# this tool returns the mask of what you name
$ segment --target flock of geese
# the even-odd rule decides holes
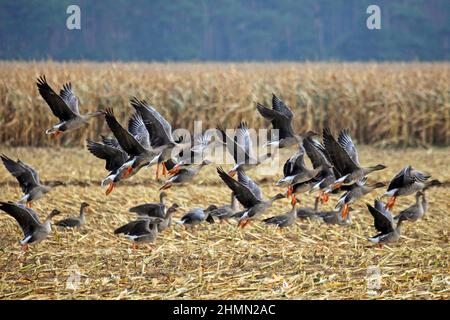
[[[351,220],[351,205],[377,188],[384,188],[385,184],[379,182],[368,184],[367,177],[370,173],[387,168],[381,164],[367,167],[360,165],[357,150],[348,130],[342,130],[336,138],[328,128],[323,129],[321,143],[317,138],[318,134],[312,131],[299,134],[294,131],[292,124],[294,116],[290,108],[273,94],[272,109],[258,103],[256,109],[278,132],[278,137],[269,141],[265,146],[272,148],[295,148],[296,152],[284,163],[283,176],[275,185],[288,189],[265,200],[257,184],[246,173],[274,157],[270,152],[260,155],[254,155],[252,141],[247,124],[243,122],[230,134],[221,127],[217,128],[215,135],[207,132],[189,142],[182,136],[175,138],[170,123],[153,107],[144,100],[132,98],[130,102],[135,111],[125,127],[121,125],[110,108],[83,115],[79,112],[78,100],[70,83],[64,85],[58,95],[49,85],[44,75],[37,81],[38,91],[53,113],[60,121],[45,133],[54,137],[86,126],[92,118],[103,116],[114,137],[101,136],[101,143],[87,139],[87,149],[95,156],[106,161],[105,169],[109,172],[101,184],[107,188],[106,195],[110,194],[118,183],[135,175],[140,169],[156,165],[156,180],[160,178],[160,166],[164,175],[170,175],[160,189],[165,190],[174,186],[192,182],[203,167],[212,163],[207,157],[215,146],[225,148],[233,157],[235,164],[228,172],[218,165],[217,172],[220,178],[231,191],[231,203],[219,206],[213,204],[206,208],[195,208],[186,213],[177,223],[186,226],[194,226],[204,222],[227,221],[235,218],[241,228],[262,216],[275,201],[285,198],[291,198],[292,209],[285,214],[261,220],[267,224],[277,225],[280,229],[291,226],[298,219],[318,219],[328,224],[348,225]],[[378,234],[367,239],[381,246],[385,243],[397,241],[400,236],[401,224],[405,221],[417,221],[427,212],[428,204],[425,192],[429,187],[439,185],[440,181],[430,180],[430,176],[407,165],[392,179],[382,197],[367,205]],[[54,208],[42,223],[32,207],[32,203],[42,198],[55,187],[65,184],[57,181],[50,185],[41,184],[38,172],[20,159],[16,161],[5,155],[1,155],[4,166],[17,180],[24,195],[18,202],[0,202],[0,209],[16,219],[25,236],[20,242],[24,251],[28,249],[28,244],[41,242],[51,233],[51,219],[61,212]],[[159,203],[147,203],[128,209],[137,215],[136,219],[115,230],[115,234],[126,234],[133,242],[133,248],[139,243],[153,243],[159,234],[172,225],[172,217],[179,207],[177,203],[165,204],[166,192],[161,190]],[[61,228],[81,227],[85,222],[84,213],[90,208],[88,203],[82,202],[79,216],[65,219],[54,223]],[[416,202],[394,217],[391,212],[397,198],[415,194]],[[297,208],[298,198],[302,193],[317,193],[314,208]],[[319,210],[319,203],[326,203],[331,195],[340,195],[334,210],[324,211]],[[305,154],[310,160],[312,167],[305,164]],[[387,203],[381,202],[383,197],[390,197]]]

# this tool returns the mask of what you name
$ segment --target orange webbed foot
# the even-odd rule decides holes
[[[108,195],[113,191],[114,187],[114,183],[112,182],[110,182],[109,185],[108,189],[106,190],[105,194]]]

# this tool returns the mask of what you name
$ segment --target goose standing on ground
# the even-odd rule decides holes
[[[427,201],[425,193],[419,191],[419,192],[416,193],[416,203],[400,212],[397,216],[394,217],[394,219],[400,221],[400,220],[405,221],[415,222],[423,217],[426,212],[428,208],[428,201]]]
[[[176,223],[181,225],[193,227],[201,223],[206,220],[206,221],[210,223],[214,223],[214,219],[210,216],[210,212],[216,208],[218,208],[216,206],[212,205],[211,204],[208,208],[204,209],[200,208],[196,208],[192,209],[187,213],[178,221],[176,221]]]
[[[214,208],[216,209],[211,210],[210,215],[214,218],[218,218],[221,224],[222,223],[223,223],[233,216],[238,210],[238,202],[236,197],[235,197],[233,191],[231,194],[231,199],[230,204],[225,205]]]
[[[132,133],[121,126],[117,120],[112,109],[111,108],[107,108],[104,113],[106,122],[113,133],[122,150],[126,152],[129,156],[125,163],[119,168],[116,176],[121,176],[121,179],[125,178],[137,173],[142,167],[149,164],[151,160],[155,156],[155,152],[150,147],[148,132],[145,129],[141,118],[137,114],[133,119],[137,119],[132,127],[135,131]],[[111,193],[115,184],[114,180],[109,182],[109,186],[106,192],[107,195]]]
[[[38,217],[36,213],[31,209],[19,204],[8,202],[9,203],[0,202],[0,210],[4,211],[15,219],[18,223],[23,231],[24,237],[20,242],[23,251],[28,251],[28,244],[37,243],[45,239],[51,232],[51,219],[60,213],[59,211],[55,209],[51,211],[51,212],[44,221],[43,223],[40,222]]]
[[[59,181],[54,182],[50,185],[42,185],[39,180],[39,175],[37,171],[30,166],[20,160],[15,161],[3,154],[0,156],[6,169],[16,178],[24,194],[24,196],[18,201],[21,203],[26,203],[27,207],[32,207],[32,202],[41,199],[44,195],[52,190],[52,188],[63,185],[65,184]]]
[[[276,216],[268,218],[263,220],[263,222],[267,224],[271,224],[275,225],[280,228],[281,231],[284,227],[288,227],[294,224],[297,216],[297,212],[296,207],[297,201],[292,202],[292,209],[287,213],[283,215]]]
[[[63,88],[61,90],[59,95],[50,87],[44,75],[40,77],[37,80],[37,86],[40,94],[46,102],[56,117],[61,121],[50,129],[46,130],[46,134],[50,134],[55,137],[57,137],[63,132],[72,131],[80,128],[88,124],[89,120],[94,117],[102,116],[102,111],[97,111],[82,116],[79,112],[78,99],[75,95],[72,89],[71,83],[64,84]]]
[[[273,156],[269,151],[265,154],[254,157],[251,137],[248,128],[247,124],[245,122],[241,122],[238,127],[235,131],[234,139],[232,139],[228,136],[223,128],[219,127],[218,128],[222,142],[226,147],[229,153],[233,156],[235,163],[234,167],[227,173],[233,177],[237,172],[238,170],[247,171],[256,167]]]
[[[367,175],[372,172],[385,169],[386,166],[379,164],[375,166],[367,167],[361,167],[359,160],[357,151],[349,133],[348,130],[341,131],[337,141],[336,141],[329,128],[323,128],[323,138],[324,146],[336,171],[339,175],[338,179],[331,185],[327,192],[330,192],[344,184],[352,184],[362,179]]]
[[[60,221],[56,222],[55,225],[60,227],[67,228],[77,228],[82,226],[85,222],[85,211],[89,206],[89,204],[85,202],[82,202],[80,208],[80,212],[78,217],[70,217]]]
[[[175,184],[181,184],[191,182],[194,178],[201,170],[204,166],[211,164],[212,162],[208,160],[203,160],[201,164],[200,164],[195,167],[185,167],[177,170],[177,173],[176,173],[165,182],[160,188],[160,190],[165,190],[171,187]]]
[[[318,207],[320,199],[320,197],[316,197],[315,200],[314,204],[314,208],[305,207],[297,209],[297,218],[303,219],[312,218],[318,211]]]
[[[400,237],[401,231],[401,226],[403,219],[398,221],[397,225],[395,225],[391,213],[379,199],[375,199],[374,207],[369,204],[366,204],[370,212],[374,219],[374,226],[380,233],[372,237],[369,237],[368,240],[374,243],[377,243],[380,248],[383,244],[397,241]]]
[[[295,133],[292,126],[293,114],[291,109],[273,93],[272,100],[272,109],[268,108],[261,104],[257,102],[257,109],[260,114],[267,120],[271,122],[273,129],[278,130],[279,135],[277,140],[269,141],[266,145],[273,146],[279,148],[286,148],[301,143],[302,139],[307,136],[315,135],[315,132],[308,132],[303,135],[299,135]]]
[[[114,232],[114,234],[122,234],[127,235],[129,239],[134,241],[133,244],[133,248],[137,249],[139,243],[154,243],[157,237],[158,233],[158,224],[164,221],[162,218],[154,217],[143,217],[137,220],[132,221],[118,228]]]
[[[238,171],[238,181],[235,180],[230,176],[220,167],[218,167],[217,172],[226,185],[231,189],[238,200],[246,209],[241,212],[237,213],[233,216],[239,218],[238,226],[244,228],[251,220],[256,218],[266,211],[273,203],[275,201],[286,197],[285,195],[279,194],[267,200],[263,200],[261,191],[257,184],[252,180],[242,171]]]
[[[383,197],[389,196],[390,198],[386,206],[391,211],[395,204],[396,198],[400,196],[405,196],[413,194],[419,191],[423,191],[430,187],[435,186],[441,185],[441,183],[437,180],[426,181],[432,176],[414,169],[410,166],[407,166],[400,171],[391,181],[386,192],[383,195]]]
[[[144,100],[139,100],[134,97],[131,100],[131,104],[141,116],[149,133],[150,143],[152,150],[153,148],[154,155],[148,165],[150,166],[157,163],[156,176],[156,180],[159,180],[159,165],[162,164],[163,168],[163,175],[165,175],[167,171],[165,164],[165,162],[172,158],[174,148],[185,148],[188,144],[190,147],[190,143],[183,143],[175,141],[172,134],[172,128],[169,122],[157,111]]]
[[[352,188],[340,197],[335,208],[340,209],[342,208],[342,213],[344,221],[349,211],[349,205],[353,203],[357,200],[363,197],[377,188],[385,187],[384,183],[379,182],[370,185],[366,185],[367,178],[362,178],[364,179],[358,181],[352,185]]]

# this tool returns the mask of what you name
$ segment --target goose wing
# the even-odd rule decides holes
[[[54,115],[62,121],[67,121],[77,117],[77,115],[70,107],[61,96],[58,95],[49,85],[44,75],[37,79],[37,85],[39,92],[42,97],[46,102],[52,111]]]
[[[231,177],[220,167],[218,166],[217,171],[220,177],[230,189],[231,189],[238,200],[245,208],[250,208],[261,202],[255,195],[249,188],[249,187],[244,185],[238,181],[235,180]]]
[[[64,84],[62,89],[60,90],[60,94],[59,94],[62,99],[66,104],[72,111],[74,113],[78,115],[80,114],[79,109],[79,104],[78,99],[73,91],[71,83],[70,82],[65,84]]]
[[[23,192],[26,193],[30,192],[34,188],[39,185],[39,176],[37,172],[31,167],[27,165],[23,162],[19,160],[16,162],[3,154],[0,156],[6,168],[17,180]]]
[[[353,160],[348,153],[341,144],[336,141],[331,132],[329,128],[323,128],[323,136],[324,146],[334,166],[341,175],[345,175],[359,169],[359,167]]]
[[[279,139],[283,139],[287,137],[291,137],[295,135],[292,125],[293,114],[290,108],[286,106],[284,102],[280,100],[277,96],[273,94],[272,101],[272,109],[270,109],[261,104],[257,103],[257,110],[264,118],[272,123],[273,128],[279,130]]]
[[[123,151],[119,149],[106,145],[101,144],[88,139],[87,140],[87,149],[95,156],[100,159],[106,160],[105,169],[112,172],[118,169],[125,163],[129,156]]]
[[[41,225],[36,213],[33,210],[22,205],[9,202],[8,203],[4,202],[0,202],[0,210],[5,212],[11,216],[17,221],[21,228],[23,232],[25,237],[33,233],[37,229],[38,229]]]
[[[150,139],[148,130],[146,128],[142,118],[140,114],[138,113],[134,113],[129,120],[128,125],[128,130],[135,138],[144,148],[150,149]]]
[[[384,205],[379,199],[375,199],[375,207],[371,206],[370,204],[366,204],[368,208],[369,212],[370,212],[374,219],[374,227],[375,227],[377,231],[381,232],[382,234],[386,234],[391,232],[394,231],[393,223],[392,221],[392,217],[390,213],[384,209]]]
[[[225,130],[220,126],[218,126],[217,129],[221,134],[219,134],[220,138],[230,154],[233,155],[233,158],[236,164],[242,163],[248,160],[249,159],[249,155],[242,146],[238,143],[238,139],[236,138],[237,132],[237,130],[235,134],[234,139],[233,139],[227,135]]]
[[[113,109],[107,108],[104,113],[105,113],[105,118],[108,125],[111,130],[116,138],[121,147],[128,155],[132,156],[136,156],[146,151],[144,148],[136,139],[136,138],[120,125],[116,118],[114,114]]]
[[[347,153],[356,165],[360,166],[357,150],[353,141],[350,135],[350,133],[348,129],[346,129],[341,131],[338,138],[338,142]]]
[[[172,127],[164,117],[152,107],[144,100],[141,101],[134,97],[130,101],[131,104],[141,116],[148,131],[151,145],[154,148],[172,143],[175,143],[172,135]]]

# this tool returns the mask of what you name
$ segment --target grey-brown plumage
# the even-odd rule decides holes
[[[341,131],[337,141],[332,134],[329,128],[323,128],[323,138],[324,146],[331,161],[334,167],[334,171],[337,179],[331,187],[330,191],[338,187],[343,184],[350,184],[362,179],[367,175],[372,172],[385,169],[386,166],[379,164],[375,166],[367,167],[362,167],[360,164],[358,154],[355,146],[348,130]]]
[[[350,224],[351,222],[351,212],[353,209],[349,207],[348,209],[348,213],[344,216],[342,214],[342,210],[337,209],[339,210],[318,211],[314,214],[313,218],[315,218],[327,224],[335,225],[340,225],[345,226]]]
[[[199,208],[194,208],[192,209],[187,213],[178,221],[175,222],[178,224],[193,227],[205,221],[210,222],[208,223],[213,223],[214,221],[210,216],[210,212],[216,208],[216,206],[212,205],[209,206],[209,207],[205,209]]]
[[[391,197],[387,204],[387,209],[392,209],[394,206],[396,198],[400,196],[407,196],[415,193],[419,191],[423,191],[433,186],[437,186],[441,184],[438,180],[427,181],[431,176],[430,174],[424,173],[414,169],[410,166],[407,166],[400,171],[391,181],[386,192],[383,195],[383,197],[387,196]]]
[[[28,250],[28,244],[41,242],[43,240],[51,233],[51,219],[60,213],[57,209],[52,210],[45,220],[41,223],[36,213],[30,208],[26,207],[21,204],[9,202],[0,202],[0,210],[5,212],[11,216],[17,221],[23,232],[24,238],[20,242],[24,250]]]
[[[31,206],[32,202],[40,199],[47,193],[51,191],[53,187],[63,185],[63,183],[58,181],[55,182],[51,185],[41,185],[38,172],[30,166],[20,160],[15,161],[3,154],[0,157],[2,160],[5,167],[17,180],[24,194],[24,196],[18,201],[21,203],[27,203],[27,206]]]
[[[152,243],[156,240],[158,233],[158,224],[164,220],[162,218],[152,217],[141,217],[141,218],[130,222],[118,228],[113,232],[116,234],[122,234],[127,235],[129,239],[134,241],[136,243]]]
[[[178,172],[176,173],[166,181],[165,182],[160,188],[160,190],[165,190],[173,186],[173,185],[182,184],[188,183],[193,181],[193,180],[203,168],[211,163],[211,161],[207,160],[203,160],[201,164],[194,166],[188,167],[184,167],[178,170]]]
[[[370,212],[374,219],[374,226],[379,233],[372,237],[368,238],[368,240],[375,243],[380,244],[388,243],[397,241],[400,237],[401,231],[401,225],[403,220],[398,221],[397,225],[395,225],[390,211],[386,209],[386,206],[378,199],[376,199],[374,205],[366,204]]]
[[[85,202],[82,202],[80,208],[80,212],[78,217],[70,217],[59,221],[55,223],[55,225],[60,227],[67,228],[77,228],[82,226],[85,222],[85,209],[89,207],[89,204]]]
[[[226,220],[230,218],[237,212],[238,208],[238,203],[236,198],[232,192],[231,195],[231,199],[230,204],[225,205],[217,207],[210,212],[210,216],[214,218],[218,218],[221,222]]]
[[[428,208],[428,201],[424,192],[417,192],[415,198],[416,196],[416,203],[400,212],[397,216],[394,217],[395,220],[402,221],[406,221],[415,222],[420,219],[424,216]]]
[[[231,189],[238,200],[245,208],[243,211],[237,213],[232,217],[237,217],[239,220],[239,226],[244,227],[250,220],[258,217],[268,209],[273,203],[273,202],[286,197],[285,195],[279,194],[267,200],[263,200],[261,191],[257,184],[252,180],[242,171],[238,171],[238,182],[230,176],[220,167],[218,167],[217,172],[226,185]]]
[[[268,224],[272,224],[278,226],[279,228],[283,228],[288,227],[294,224],[296,219],[297,213],[296,206],[297,202],[293,202],[292,209],[287,213],[286,214],[268,218],[263,220],[264,223]]]
[[[135,213],[140,216],[146,216],[164,218],[166,214],[166,210],[167,210],[164,200],[167,196],[166,192],[161,192],[159,196],[159,202],[157,203],[147,203],[136,206],[129,209],[129,211]]]
[[[318,211],[319,197],[316,197],[314,205],[314,208],[306,207],[298,208],[297,211],[297,217],[301,219],[313,218],[316,214]]]
[[[91,118],[100,116],[103,112],[99,111],[95,111],[95,112],[83,115],[79,113],[78,99],[75,95],[70,82],[65,84],[61,90],[59,95],[50,87],[44,75],[37,79],[37,86],[40,94],[52,111],[55,116],[61,121],[50,129],[46,130],[46,134],[51,134],[57,137],[63,132],[75,130],[87,125]]]

